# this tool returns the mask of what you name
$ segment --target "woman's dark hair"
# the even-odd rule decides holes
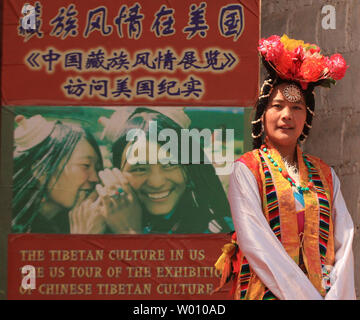
[[[272,90],[277,86],[283,83],[287,83],[296,85],[301,91],[305,99],[306,109],[306,121],[302,132],[299,138],[299,141],[304,141],[308,137],[310,130],[313,118],[315,107],[315,101],[313,91],[317,83],[310,83],[305,91],[299,85],[299,84],[293,81],[284,80],[278,76],[273,68],[262,58],[263,65],[265,66],[268,75],[265,79],[258,99],[255,105],[255,114],[254,119],[252,122],[252,126],[253,148],[255,149],[260,148],[263,142],[263,136],[262,132],[263,130],[261,118],[266,110]]]
[[[231,217],[229,204],[226,197],[225,192],[212,164],[202,162],[199,164],[181,164],[185,177],[186,185],[186,189],[174,212],[169,220],[163,219],[163,217],[150,214],[143,206],[143,227],[150,226],[152,233],[164,233],[168,232],[183,233],[204,233],[208,228],[210,221],[219,227],[220,224],[221,233],[231,231],[224,219],[226,217]],[[130,142],[126,140],[127,132],[132,129],[142,129],[149,138],[149,121],[156,121],[158,134],[163,129],[172,129],[176,131],[178,137],[181,137],[181,131],[182,127],[165,115],[155,111],[143,108],[137,108],[134,113],[130,115],[124,127],[112,147],[113,159],[113,165],[120,168],[123,156],[123,153]],[[202,147],[199,146],[201,150],[201,159],[205,159],[205,154]],[[180,142],[178,145],[178,152],[179,158],[181,157]],[[191,156],[192,145],[189,146],[190,160]],[[159,144],[167,143],[158,141]]]
[[[31,228],[32,224],[39,214],[39,208],[42,200],[47,198],[48,194],[48,189],[53,187],[63,171],[77,144],[81,138],[85,138],[94,149],[99,159],[99,171],[102,167],[102,156],[98,145],[94,137],[90,132],[79,126],[64,124],[57,120],[53,129],[49,136],[43,141],[37,145],[29,149],[22,151],[15,150],[14,157],[13,191],[12,210],[12,231],[16,233],[28,232]],[[55,183],[51,186],[49,185],[50,181],[55,176]]]

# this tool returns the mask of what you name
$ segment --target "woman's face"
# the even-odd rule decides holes
[[[129,182],[136,194],[138,198],[150,213],[154,215],[164,215],[169,213],[175,208],[185,191],[186,187],[186,177],[181,165],[165,164],[157,163],[159,164],[132,164],[125,160],[125,156],[123,156],[121,169],[123,173],[128,173]],[[122,154],[125,155],[127,150]]]
[[[297,141],[303,130],[306,119],[306,109],[305,100],[303,94],[301,93],[297,102],[290,102],[286,97],[283,90],[289,85],[285,83],[275,87],[270,97],[264,116],[264,125],[266,136],[273,145],[285,147],[293,147],[296,145]]]
[[[61,206],[68,209],[72,208],[75,204],[82,191],[84,196],[89,192],[94,190],[94,186],[99,180],[97,173],[97,168],[99,160],[97,155],[94,149],[85,138],[82,138],[76,146],[69,160],[65,166],[57,181],[55,181],[55,177],[52,178],[49,184],[49,199]]]

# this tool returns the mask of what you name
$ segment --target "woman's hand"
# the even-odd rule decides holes
[[[141,222],[142,210],[139,202],[129,183],[126,172],[124,175],[118,168],[113,168],[112,170],[108,169],[99,172],[99,176],[103,184],[103,186],[99,184],[96,187],[101,203],[102,210],[101,211],[105,219],[108,226],[112,232],[119,234],[134,234],[141,233]]]
[[[100,234],[104,233],[106,227],[106,223],[101,211],[101,207],[99,205],[99,200],[97,200],[97,195],[94,191],[85,201],[83,196],[81,200],[82,201],[78,201],[74,208],[69,212],[70,230],[70,234]]]

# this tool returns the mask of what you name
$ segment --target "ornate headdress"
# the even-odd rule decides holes
[[[277,35],[273,35],[266,39],[264,38],[260,40],[258,50],[262,57],[277,74],[281,78],[287,80],[294,81],[300,84],[303,90],[306,90],[309,83],[326,87],[330,87],[330,85],[343,78],[348,67],[344,59],[341,54],[335,54],[330,57],[325,56],[320,53],[320,48],[314,44],[305,43],[301,40],[290,39],[285,33],[281,38]]]
[[[262,38],[259,42],[258,50],[262,58],[263,64],[270,75],[264,80],[256,106],[256,113],[252,125],[253,148],[257,148],[261,145],[264,129],[262,122],[262,118],[274,86],[284,81],[291,82],[281,91],[285,99],[291,102],[297,102],[302,98],[302,94],[298,86],[300,86],[303,90],[307,111],[305,126],[299,140],[304,141],[308,136],[311,126],[312,120],[314,115],[315,103],[313,92],[314,86],[320,86],[329,87],[337,81],[343,78],[348,67],[345,60],[341,54],[335,54],[329,57],[322,55],[318,46],[314,44],[305,43],[301,40],[290,39],[286,34],[281,37],[273,35],[268,38]]]

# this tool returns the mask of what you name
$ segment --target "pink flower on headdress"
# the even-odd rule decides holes
[[[265,59],[266,60],[273,63],[276,63],[284,50],[284,46],[280,40],[280,36],[274,35],[266,39],[264,39],[264,38],[259,41],[259,45],[258,49],[261,54]]]
[[[335,54],[330,57],[329,65],[330,77],[335,80],[339,80],[343,78],[345,75],[346,71],[348,67],[345,60],[342,56],[341,54]]]

